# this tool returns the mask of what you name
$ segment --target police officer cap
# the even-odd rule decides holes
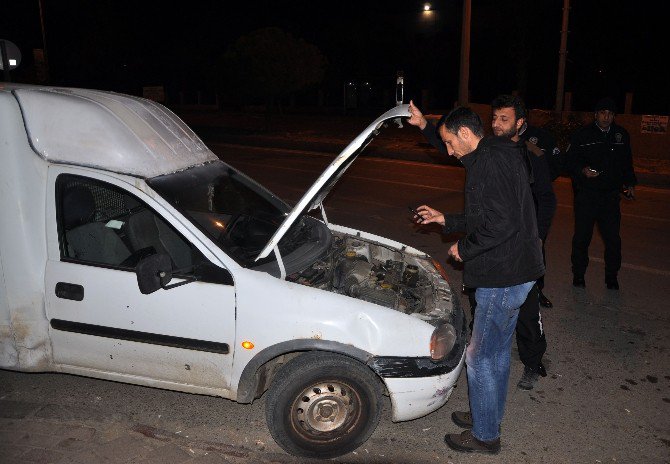
[[[601,98],[597,103],[595,107],[595,111],[606,110],[608,110],[614,113],[616,113],[616,105],[613,99],[609,97],[604,97],[606,98]]]

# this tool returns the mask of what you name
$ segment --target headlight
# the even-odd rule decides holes
[[[430,348],[431,358],[436,361],[444,358],[453,348],[456,342],[457,336],[456,331],[452,325],[448,324],[442,324],[435,329],[431,337],[430,344]]]

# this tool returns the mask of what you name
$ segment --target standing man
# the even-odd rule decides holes
[[[529,293],[520,310],[516,327],[516,338],[519,355],[525,369],[516,387],[524,390],[532,390],[539,379],[547,375],[542,360],[547,347],[546,339],[541,318],[540,307],[543,296],[540,289],[543,282],[543,275]],[[556,198],[552,187],[550,169],[543,150],[538,147],[538,141],[524,140],[521,145],[528,149],[534,179],[531,185],[536,211],[538,234],[542,242],[543,260],[544,258],[544,245],[552,219],[556,209]],[[526,123],[526,111],[522,101],[517,97],[509,95],[501,95],[492,102],[493,115],[492,122],[493,133],[497,136],[506,137],[515,142],[523,140],[518,132],[529,129]],[[410,103],[411,118],[408,123],[418,126],[430,142],[442,152],[447,153],[444,145],[439,143],[433,127],[416,106]],[[473,322],[477,304],[474,291],[471,289],[468,293]],[[549,307],[552,303],[545,297]],[[538,134],[533,129],[530,134]]]
[[[533,141],[521,137],[521,130],[528,135],[525,106],[520,98],[512,95],[500,95],[494,99],[491,105],[493,113],[492,118],[492,128],[494,135],[508,138],[515,142],[520,142],[526,146],[531,164],[533,181],[531,185],[537,220],[538,235],[542,242],[543,261],[545,257],[544,245],[556,208],[556,199],[553,189],[549,163],[544,152],[538,145],[538,138]],[[553,305],[542,293],[544,274],[532,289],[521,307],[516,328],[516,338],[519,356],[524,365],[524,372],[517,385],[522,390],[532,390],[539,377],[547,375],[542,359],[547,347],[546,339],[541,318],[540,305],[544,297],[549,307]],[[539,134],[539,130],[532,129],[530,133]]]
[[[626,198],[631,200],[635,198],[635,186],[637,182],[633,167],[629,134],[625,129],[614,123],[616,109],[614,101],[610,97],[599,100],[595,107],[594,123],[583,127],[573,134],[567,154],[569,170],[573,180],[575,225],[572,243],[572,261],[573,283],[575,287],[585,287],[585,273],[589,262],[588,249],[592,238],[594,223],[598,224],[604,242],[605,282],[608,289],[619,290],[617,274],[621,266],[620,209],[620,192],[624,192]]]
[[[472,420],[472,427],[459,434],[447,434],[444,439],[449,447],[458,451],[496,454],[500,449],[500,426],[504,412],[509,374],[511,343],[520,307],[537,279],[544,273],[544,269],[532,195],[530,188],[529,169],[522,145],[502,137],[483,138],[483,129],[480,117],[470,109],[461,107],[452,111],[438,122],[438,132],[449,154],[459,159],[466,169],[465,197],[465,213],[445,215],[426,205],[419,206],[416,222],[420,224],[438,223],[443,226],[446,234],[465,230],[466,235],[451,246],[448,253],[456,260],[464,263],[464,285],[476,289],[475,296],[478,308],[475,314],[472,336],[466,352],[466,359],[470,407],[470,413],[456,412],[451,416],[457,424],[463,425],[462,419]]]

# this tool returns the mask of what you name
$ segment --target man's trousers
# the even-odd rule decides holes
[[[539,301],[539,291],[536,283],[532,288],[523,304],[521,305],[516,326],[516,339],[519,356],[524,365],[534,369],[538,367],[541,362],[547,347],[546,337],[543,329]],[[477,304],[475,298],[475,289],[468,289],[468,296],[471,308],[472,321],[474,321],[474,316]],[[472,323],[470,328],[472,332]]]
[[[621,266],[621,251],[620,224],[621,219],[620,206],[620,197],[618,191],[594,191],[581,189],[575,193],[574,207],[575,223],[574,233],[572,241],[572,256],[571,254],[573,276],[583,278],[589,263],[588,249],[592,238],[594,226],[597,222],[605,247],[604,257],[606,278],[615,278]]]

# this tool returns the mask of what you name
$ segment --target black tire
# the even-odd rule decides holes
[[[290,360],[277,374],[267,394],[266,407],[266,421],[274,440],[288,453],[296,456],[307,457],[330,458],[340,456],[354,450],[368,439],[379,423],[382,406],[382,390],[379,379],[367,366],[348,357],[331,353],[309,352]]]

